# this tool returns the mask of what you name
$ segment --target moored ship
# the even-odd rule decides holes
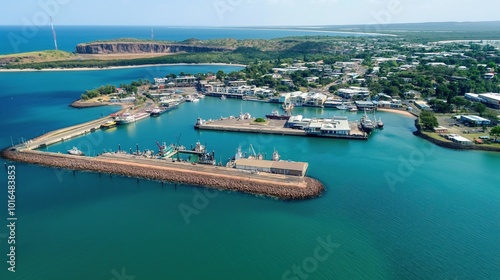
[[[107,121],[106,123],[101,125],[101,127],[100,125],[101,129],[107,129],[111,128],[116,127],[117,123],[114,121]]]
[[[77,148],[78,147],[74,147],[66,152],[68,152],[68,154],[73,155],[80,156],[84,156],[84,153]]]
[[[273,110],[271,114],[265,114],[266,118],[270,119],[283,120],[288,120],[290,117],[290,115],[284,114],[280,114],[278,110]]]
[[[361,117],[360,122],[361,129],[365,132],[368,133],[372,132],[375,127],[374,122],[370,119],[369,118],[367,114],[365,109],[365,113],[363,117]]]

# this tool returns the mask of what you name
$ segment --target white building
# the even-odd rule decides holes
[[[314,93],[310,95],[309,95],[307,100],[305,105],[312,106],[322,107],[327,98],[328,97],[324,94],[320,93]]]
[[[349,135],[351,130],[347,118],[336,118],[332,119],[313,119],[305,128],[306,133],[312,135]]]
[[[302,106],[307,103],[308,99],[308,94],[300,91],[295,91],[297,92],[292,92],[289,97],[289,101],[296,106]]]
[[[351,88],[340,89],[338,90],[337,95],[349,99],[355,96],[369,97],[369,89],[364,87],[349,87]]]

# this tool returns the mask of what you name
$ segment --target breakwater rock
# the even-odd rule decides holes
[[[6,149],[0,153],[0,156],[8,160],[51,167],[57,168],[115,174],[129,177],[142,178],[161,181],[166,181],[186,184],[190,185],[201,186],[223,190],[242,192],[273,197],[285,200],[297,200],[313,198],[321,195],[324,190],[323,184],[317,180],[307,177],[302,179],[305,183],[303,187],[289,183],[281,183],[267,179],[263,177],[257,179],[253,178],[248,178],[242,174],[226,175],[218,174],[214,167],[214,173],[182,169],[182,166],[174,168],[156,165],[150,165],[139,163],[123,162],[119,160],[115,160],[85,157],[81,157],[35,151],[17,151],[14,149]]]
[[[163,53],[167,54],[174,53],[194,53],[217,52],[231,51],[231,49],[221,47],[207,46],[162,43],[144,42],[97,42],[95,43],[90,43],[78,44],[76,47],[76,53],[83,54],[109,54],[132,53]]]

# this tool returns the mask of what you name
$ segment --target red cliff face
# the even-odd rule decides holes
[[[76,53],[83,54],[107,54],[130,53],[166,53],[164,54],[184,52],[191,53],[214,52],[221,52],[230,51],[230,49],[220,47],[202,46],[175,44],[158,43],[122,42],[110,42],[108,43],[98,43],[80,44],[76,46]]]

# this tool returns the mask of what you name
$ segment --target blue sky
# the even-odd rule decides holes
[[[96,0],[19,0],[17,1],[6,1],[2,5],[3,14],[0,18],[0,25],[21,25],[32,23],[39,25],[47,22],[48,16],[52,16],[56,25],[134,25],[157,26],[263,26],[373,24],[413,22],[466,21],[485,21],[500,20],[500,1],[496,0],[188,0],[184,1],[152,0],[118,0],[114,1]]]

